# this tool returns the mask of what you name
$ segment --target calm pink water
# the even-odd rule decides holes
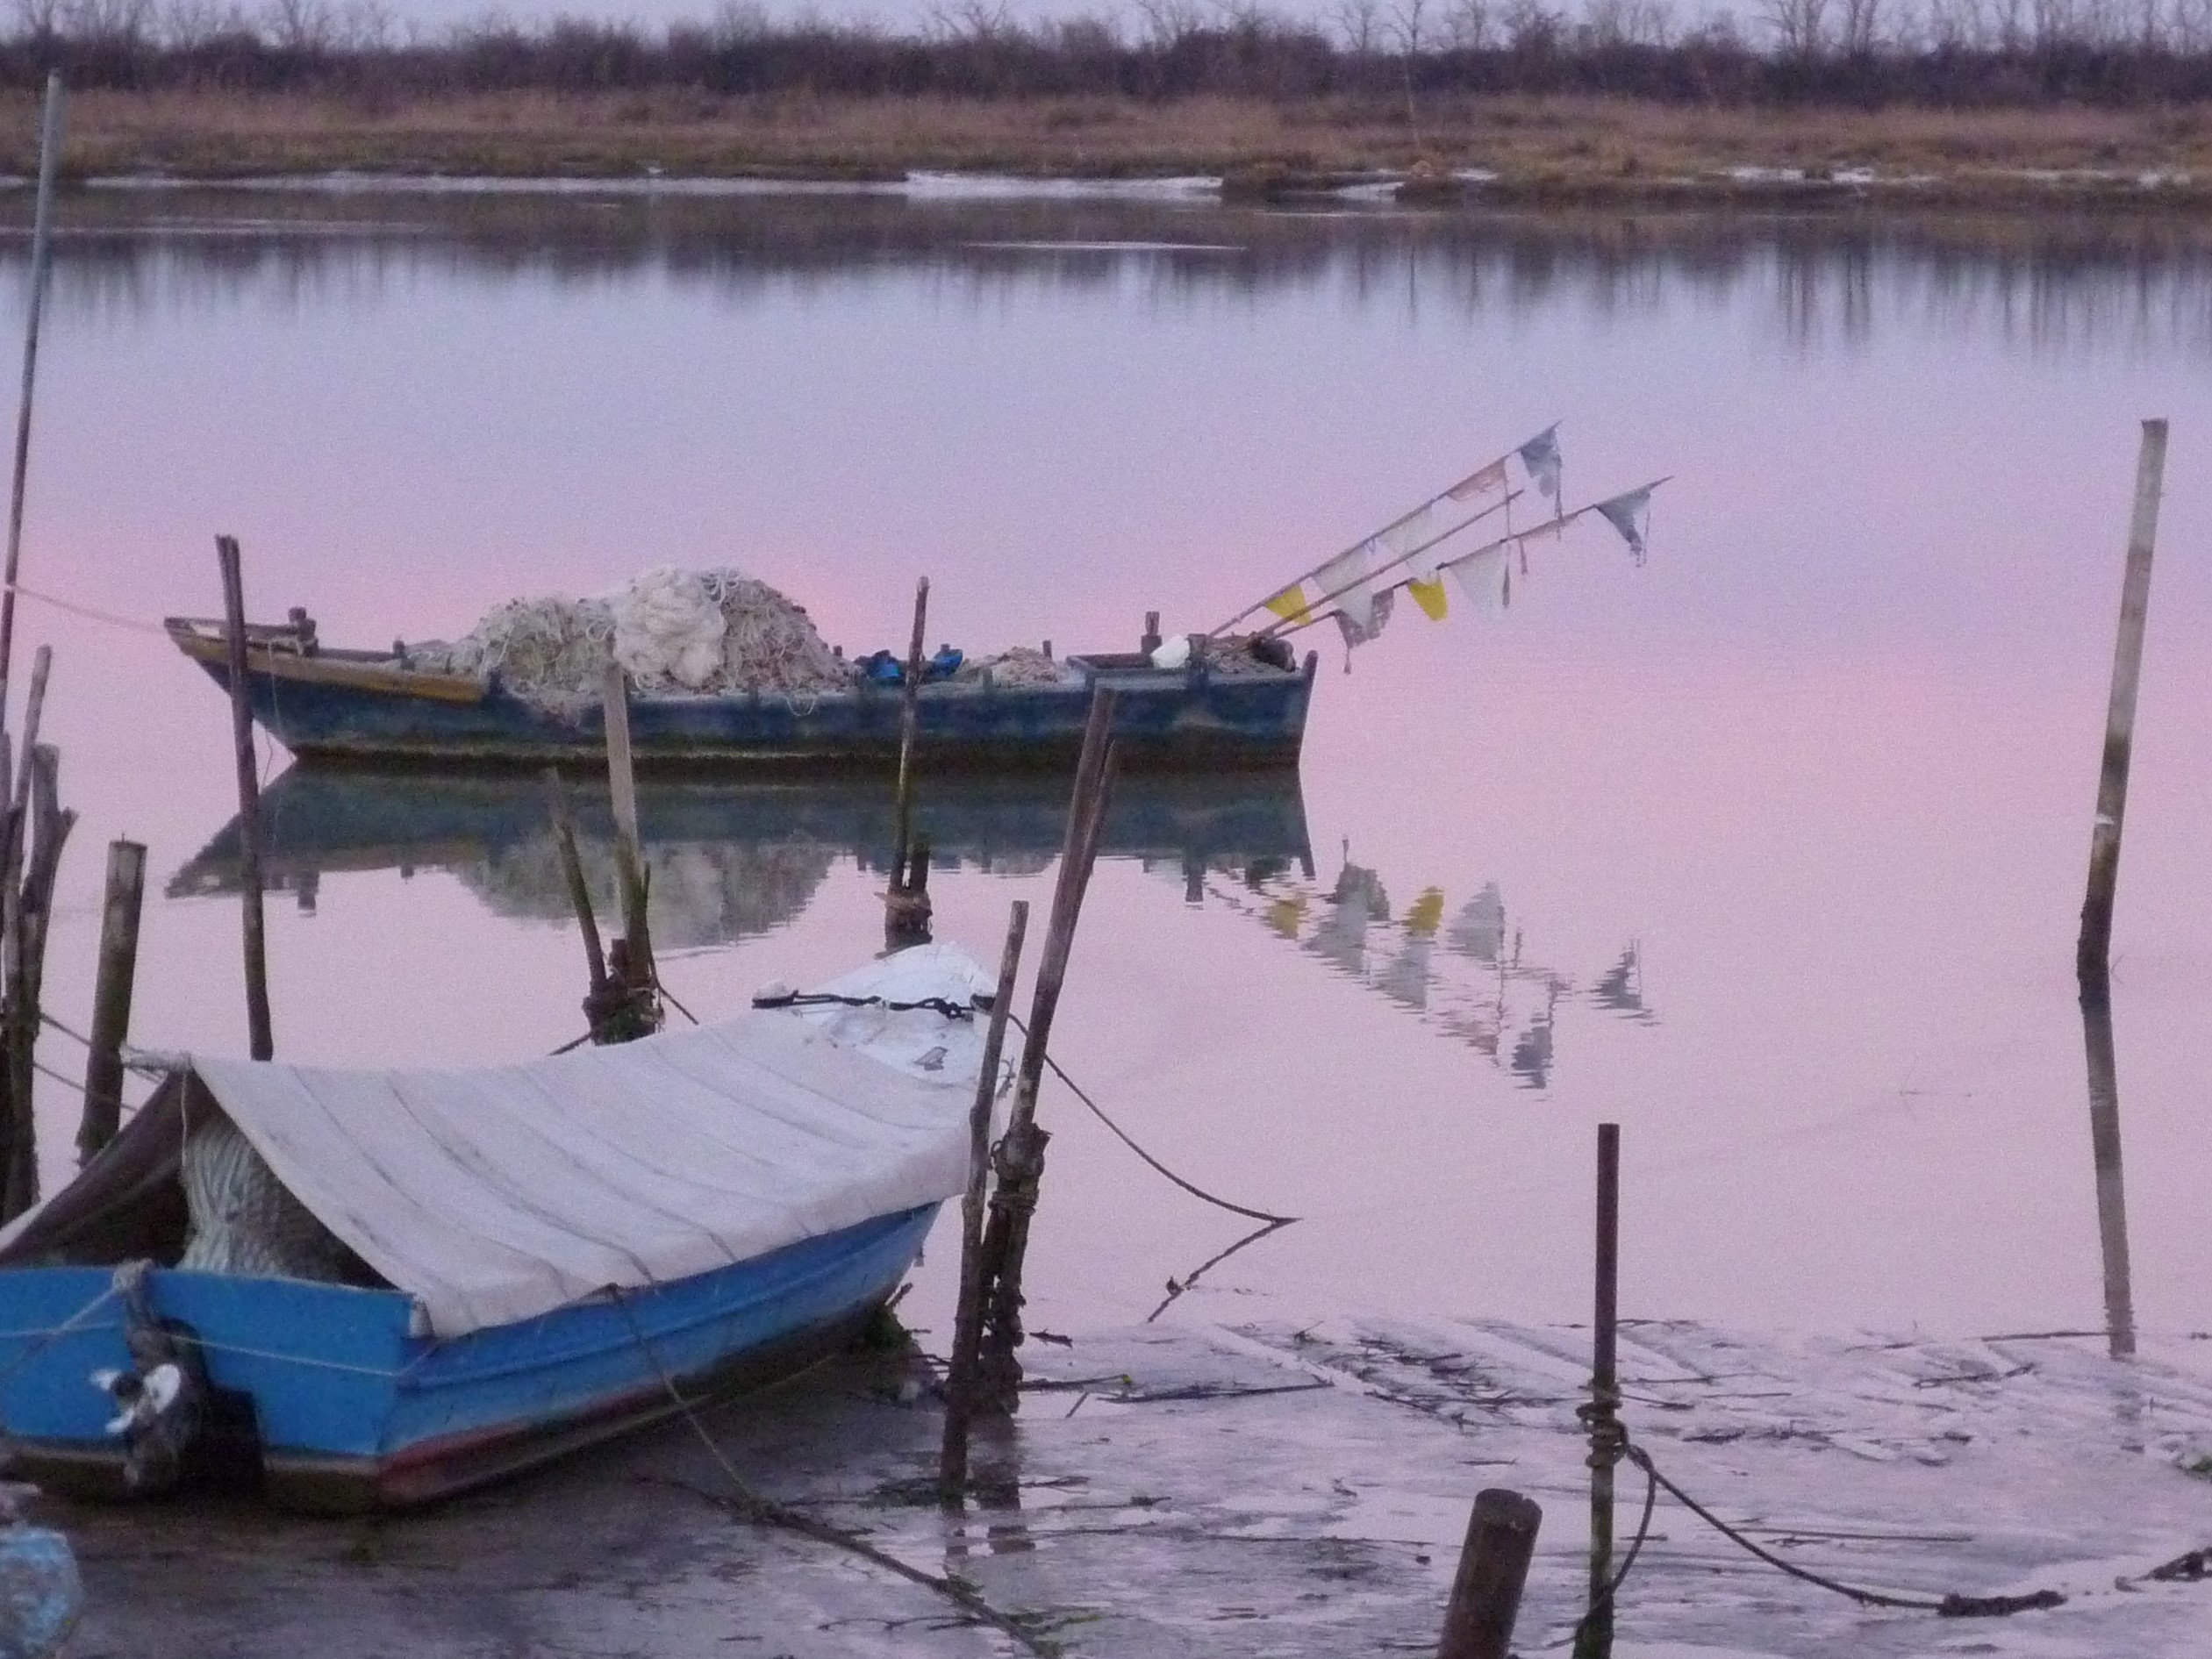
[[[1129,645],[1148,607],[1199,628],[1557,418],[1573,498],[1666,475],[1644,568],[1599,524],[1536,557],[1505,619],[1400,618],[1347,676],[1328,644],[1302,776],[1315,877],[1222,857],[1192,900],[1180,862],[1109,862],[1095,880],[1058,1035],[1058,1055],[1155,1152],[1207,1188],[1306,1219],[1219,1267],[1184,1307],[1233,1317],[1240,1288],[1349,1306],[1570,1318],[1585,1305],[1593,1124],[1625,1125],[1626,1312],[1784,1324],[1992,1331],[2101,1323],[2103,1303],[2080,1033],[2071,966],[2139,418],[2174,422],[2116,937],[2115,1006],[2136,1313],[2150,1329],[2212,1326],[2205,1241],[2212,914],[2202,830],[2212,800],[2211,268],[2151,240],[2007,248],[1778,225],[1708,232],[1049,204],[578,202],[502,209],[231,197],[75,204],[47,318],[25,581],[132,619],[216,609],[215,533],[241,537],[254,611],[308,604],[333,642],[456,632],[507,595],[607,588],[648,564],[738,562],[805,601],[831,637],[861,651],[902,639],[913,577],[933,578],[932,640]],[[409,869],[371,850],[270,912],[279,1054],[334,1062],[485,1061],[544,1050],[579,1030],[580,953],[530,861],[465,844]],[[160,640],[29,605],[24,621],[58,656],[48,719],[78,827],[48,971],[50,1007],[85,1015],[104,842],[140,837],[166,882],[232,814],[225,703]],[[1165,1185],[1061,1093],[1032,1293],[1045,1326],[1133,1318],[1243,1229]],[[734,1008],[758,983],[827,975],[877,947],[878,880],[844,847],[691,845],[694,918],[669,982],[699,1012]],[[151,1047],[243,1049],[234,898],[198,896],[149,906],[135,1035]],[[939,876],[939,933],[992,956],[1010,898],[1048,898],[1049,856]],[[48,1178],[66,1171],[73,1100],[47,1101]],[[19,333],[20,243],[12,243],[0,340]],[[1072,252],[976,243],[1199,243]]]

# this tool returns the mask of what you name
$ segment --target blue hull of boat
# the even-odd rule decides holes
[[[937,1210],[934,1205],[843,1229],[708,1273],[442,1341],[410,1336],[411,1298],[395,1291],[168,1269],[150,1276],[154,1312],[188,1326],[201,1342],[211,1384],[250,1400],[266,1491],[288,1506],[344,1512],[428,1502],[670,1412],[669,1382],[686,1391],[764,1384],[812,1362],[852,1339],[912,1266]],[[121,1312],[104,1267],[0,1269],[0,1415],[19,1472],[43,1484],[93,1495],[120,1495],[122,1447],[104,1434],[113,1404],[89,1379],[96,1369],[128,1366]]]
[[[495,684],[476,700],[412,693],[402,685],[346,683],[291,673],[297,658],[272,672],[258,653],[247,672],[252,712],[268,731],[301,759],[374,763],[604,764],[604,724],[596,706],[571,723],[532,706]],[[634,754],[641,765],[711,767],[779,765],[895,765],[900,741],[901,694],[896,686],[854,690],[802,696],[638,697],[629,706]],[[1309,654],[1301,671],[1231,675],[1116,669],[1096,676],[1118,693],[1113,733],[1128,766],[1278,766],[1296,763],[1311,697],[1316,661]],[[916,754],[934,769],[1066,765],[1078,754],[1091,691],[1089,683],[1003,690],[961,682],[926,685],[918,700]],[[202,667],[227,690],[227,666],[204,659]]]

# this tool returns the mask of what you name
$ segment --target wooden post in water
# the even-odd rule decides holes
[[[1473,1505],[1437,1652],[1437,1659],[1508,1659],[1511,1641],[1542,1517],[1541,1506],[1519,1492],[1494,1488],[1478,1492]]]
[[[2084,999],[2106,998],[2109,991],[2104,977],[2107,969],[2155,540],[2168,433],[2167,421],[2158,418],[2144,421],[2123,591],[2088,878],[2077,951],[2077,970]]]
[[[613,820],[619,890],[624,933],[609,952],[606,1014],[593,1021],[598,1041],[626,1040],[659,1030],[662,1018],[657,990],[657,969],[651,946],[648,917],[649,890],[642,847],[624,674],[619,665],[609,663],[603,676],[603,712]]]
[[[894,803],[891,876],[886,900],[886,946],[913,942],[917,934],[927,939],[930,918],[926,896],[917,906],[907,884],[912,831],[912,808],[914,777],[913,757],[918,723],[918,699],[924,670],[925,635],[929,583],[926,576],[918,581],[908,656],[906,662],[902,691],[899,755]]]
[[[52,211],[61,135],[64,94],[61,73],[50,70],[46,86],[18,413],[14,452],[11,500],[4,586],[0,586],[0,738],[5,733],[11,671],[15,606],[19,568],[38,341],[50,261]]]
[[[32,777],[30,760],[38,744],[52,661],[51,647],[41,646],[35,654],[21,743],[20,763],[13,774],[4,831],[0,833],[0,973],[11,983],[16,969],[20,940],[18,921],[25,853],[30,827]],[[0,747],[0,759],[5,756],[4,747]]]
[[[1620,1454],[1621,1436],[1618,1424],[1617,1330],[1619,1162],[1619,1126],[1605,1122],[1598,1126],[1598,1152],[1592,1398],[1586,1412],[1590,1434],[1591,1497],[1588,1612],[1578,1632],[1574,1659],[1610,1659],[1614,1621],[1610,1592],[1614,1513],[1614,1468]]]
[[[2108,997],[2082,997],[2093,1160],[2108,1348],[2115,1359],[2133,1357],[2137,1346],[2123,1164],[2114,1034]]]
[[[955,1333],[947,1379],[947,1405],[941,1456],[940,1496],[949,1505],[962,1502],[967,1481],[969,1429],[974,1410],[984,1291],[983,1252],[991,1131],[1002,1053],[1029,915],[1028,902],[1016,899],[1012,905],[970,1122],[970,1164],[962,1211],[962,1254]]]
[[[1049,1036],[1071,951],[1072,940],[1112,789],[1117,754],[1110,737],[1115,701],[1113,691],[1096,686],[1092,694],[1065,833],[1061,865],[1033,994],[1033,1004],[1006,1131],[993,1157],[998,1176],[983,1253],[984,1283],[983,1347],[977,1369],[979,1408],[1011,1413],[1018,1403],[1020,1369],[1014,1352],[1023,1340],[1020,1311],[1024,1300],[1021,1282],[1030,1221],[1040,1189],[1048,1133],[1034,1122]]]
[[[578,921],[587,959],[589,990],[584,1006],[588,1019],[596,1028],[598,1010],[605,1005],[609,973],[560,773],[549,767],[542,776],[556,852],[571,907]]]
[[[31,750],[26,764],[32,779],[30,852],[16,909],[11,982],[8,988],[8,1081],[11,1119],[4,1198],[0,1198],[0,1220],[11,1219],[36,1204],[39,1195],[34,1106],[36,1045],[40,1032],[43,962],[59,861],[76,814],[59,807],[59,754],[53,747],[40,744]]]
[[[235,537],[218,535],[217,545],[225,603],[228,676],[240,817],[243,949],[251,1057],[260,1062],[273,1059],[273,1038],[268,987],[259,811],[259,789],[247,674],[247,648],[240,547]]]
[[[120,1052],[128,1033],[142,909],[147,850],[144,845],[118,838],[109,847],[94,998],[84,1078],[82,1111],[77,1141],[81,1163],[93,1158],[118,1133],[124,1069]]]

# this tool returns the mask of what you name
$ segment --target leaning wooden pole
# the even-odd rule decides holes
[[[1049,1133],[1035,1122],[1036,1108],[1049,1038],[1070,958],[1076,926],[1109,799],[1116,756],[1111,736],[1115,694],[1099,687],[1094,690],[1069,813],[1058,879],[1039,965],[1008,1124],[994,1154],[997,1177],[983,1252],[984,1334],[977,1385],[978,1408],[1011,1413],[1018,1400],[1020,1368],[1013,1351],[1021,1344],[1022,1278],[1030,1222],[1039,1192]]]
[[[2084,999],[2101,999],[2108,994],[2106,978],[2155,540],[2168,434],[2167,422],[2160,418],[2143,422],[2137,483],[2131,518],[2088,877],[2077,950],[2077,971]]]
[[[142,910],[147,850],[142,844],[119,838],[109,846],[92,1013],[83,1087],[83,1105],[77,1141],[81,1162],[96,1156],[118,1133],[124,1071],[120,1053],[128,1033]]]
[[[967,1477],[970,1425],[973,1415],[984,1292],[983,1254],[991,1133],[1004,1044],[1029,915],[1028,902],[1016,899],[1012,905],[970,1115],[969,1176],[962,1208],[962,1256],[955,1331],[946,1386],[946,1412],[941,1455],[940,1492],[945,1503],[958,1505],[964,1493]]]
[[[603,680],[604,719],[623,935],[609,950],[608,985],[600,1012],[592,1018],[596,1041],[625,1041],[660,1030],[662,1019],[656,964],[651,943],[648,914],[649,889],[641,838],[625,674],[619,665],[608,664]]]
[[[268,993],[261,847],[258,773],[254,753],[240,546],[235,537],[225,535],[216,538],[225,604],[228,676],[240,818],[243,950],[251,1058],[261,1062],[274,1057]]]
[[[51,71],[47,81],[33,232],[18,424],[14,450],[11,499],[4,586],[0,586],[0,735],[6,732],[16,603],[26,488],[37,349],[50,261],[53,202],[61,138],[64,91],[60,72]]]
[[[2082,1002],[2094,1187],[2096,1199],[2108,1350],[2114,1359],[2131,1358],[2137,1351],[2114,1033],[2108,998],[2084,996]]]

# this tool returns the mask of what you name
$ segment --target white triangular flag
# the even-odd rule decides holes
[[[1483,550],[1457,561],[1446,567],[1469,601],[1480,615],[1497,616],[1504,611],[1508,547],[1500,546]]]
[[[1434,550],[1424,546],[1437,537],[1432,508],[1427,505],[1377,539],[1383,551],[1378,568],[1384,561],[1394,561],[1418,581],[1434,580],[1438,567]]]
[[[1344,610],[1335,612],[1335,618],[1348,649],[1369,643],[1378,637],[1391,618],[1394,604],[1395,590],[1386,590],[1372,596],[1364,620],[1357,620]]]
[[[1323,596],[1335,595],[1334,604],[1363,632],[1370,630],[1373,622],[1374,595],[1368,580],[1371,570],[1369,550],[1372,543],[1366,543],[1337,556],[1321,568],[1314,577]]]

